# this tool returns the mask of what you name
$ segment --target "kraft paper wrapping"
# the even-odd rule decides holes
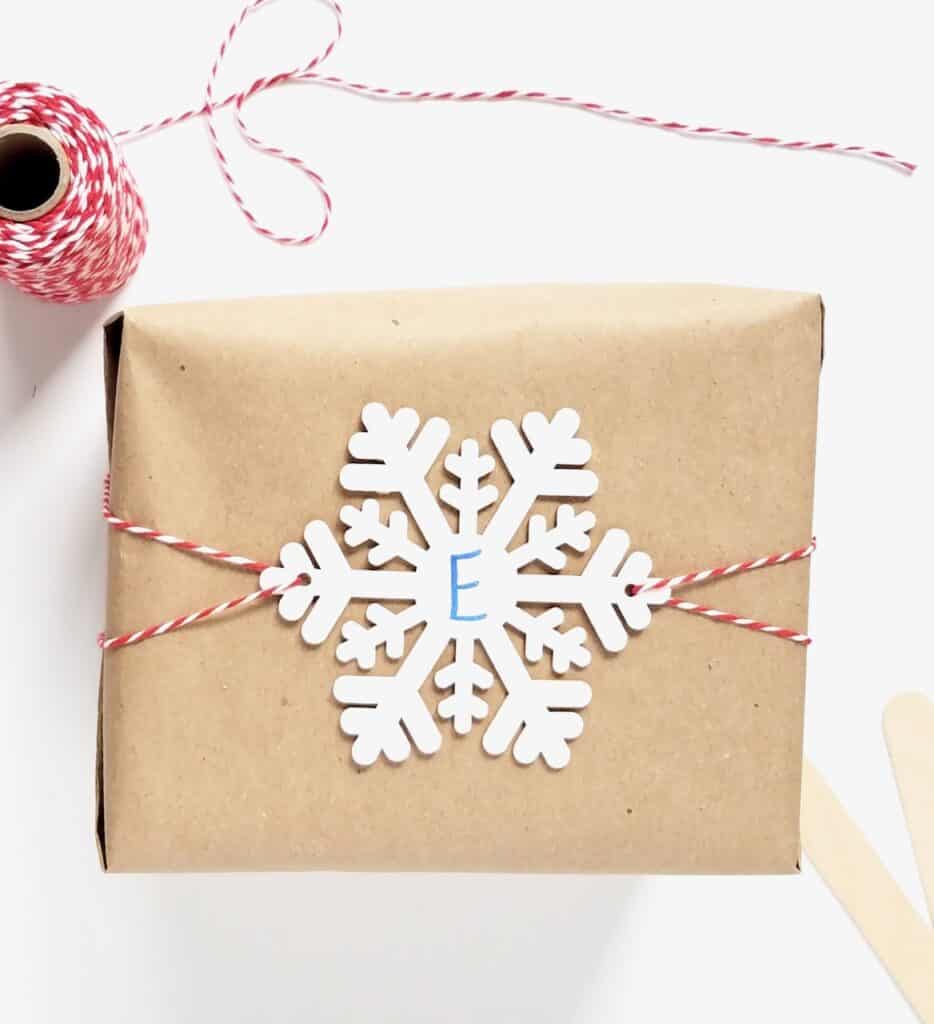
[[[309,519],[324,518],[340,539],[339,508],[363,496],[343,494],[337,479],[365,403],[375,401],[451,421],[450,451],[464,437],[476,437],[487,452],[492,421],[570,406],[582,413],[581,436],[591,440],[599,490],[586,504],[597,516],[591,550],[608,527],[623,527],[661,575],[679,573],[800,546],[810,538],[822,306],[814,295],[702,286],[540,286],[516,288],[267,299],[135,309],[109,327],[107,348],[114,512],[167,532],[274,563],[284,542],[300,540]],[[591,635],[592,665],[568,674],[589,681],[594,694],[567,768],[557,771],[483,753],[480,727],[460,738],[445,721],[439,754],[361,769],[353,764],[330,687],[346,667],[334,658],[340,630],[312,649],[269,603],[103,656],[99,836],[106,867],[112,871],[284,869],[758,873],[798,869],[805,650],[794,644],[664,608],[621,654],[606,654]],[[110,635],[145,626],[255,589],[257,577],[126,535],[111,533],[107,625]],[[711,583],[682,596],[802,631],[807,627],[808,563],[798,562]],[[496,682],[486,696],[494,713],[504,694]],[[567,571],[579,572],[589,555],[570,554]],[[429,480],[436,489],[445,475],[439,459]],[[429,678],[422,689],[434,709],[438,696]],[[491,479],[503,491],[509,479],[499,466]],[[349,561],[363,568],[366,549],[356,549]],[[348,614],[362,620],[363,606],[355,601]],[[566,625],[589,625],[569,611]],[[532,675],[552,675],[546,661]]]

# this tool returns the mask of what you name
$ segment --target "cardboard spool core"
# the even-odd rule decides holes
[[[61,143],[48,129],[27,125],[8,124],[0,127],[0,219],[24,222],[34,220],[55,208],[62,199],[69,185],[71,176],[69,164]]]

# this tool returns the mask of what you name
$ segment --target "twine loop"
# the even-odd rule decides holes
[[[218,99],[217,78],[228,51],[247,20],[274,0],[249,0],[227,30],[208,77],[201,105],[112,135],[96,113],[65,92],[36,82],[0,83],[0,124],[22,124],[49,129],[63,146],[72,178],[58,205],[26,224],[0,217],[0,278],[31,294],[56,302],[81,302],[112,293],[129,280],[144,253],[148,228],[143,202],[122,154],[122,144],[198,117],[205,117],[214,155],[227,189],[250,226],[263,237],[287,246],[309,246],[321,237],[331,223],[332,199],[322,176],[302,159],[257,136],[247,127],[243,112],[246,102],[261,92],[289,83],[314,84],[388,102],[528,102],[558,106],[695,138],[715,139],[776,149],[817,152],[860,157],[911,175],[917,166],[883,149],[828,141],[811,141],[643,115],[614,105],[538,90],[507,88],[492,90],[416,90],[377,86],[324,73],[321,69],[343,36],[343,10],[337,0],[317,0],[333,14],[334,28],[328,40],[306,63],[253,81],[248,87]],[[216,130],[216,113],[231,105],[240,136],[251,148],[288,164],[306,177],[321,199],[322,211],[318,225],[303,233],[282,233],[262,222],[242,194]]]

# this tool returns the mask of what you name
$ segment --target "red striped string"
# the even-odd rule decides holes
[[[673,598],[665,601],[665,606],[707,617],[713,620],[738,626],[750,630],[769,634],[795,643],[803,646],[808,646],[813,642],[811,637],[791,629],[780,627],[756,620],[741,617],[706,606]]]
[[[112,512],[110,478],[109,473],[105,478],[103,498],[103,518],[114,529],[157,542],[163,545],[221,561],[236,567],[246,569],[258,574],[270,567],[267,563],[257,561],[192,541],[187,541],[170,534],[165,534],[118,517]]]
[[[198,622],[221,615],[247,605],[281,595],[293,586],[299,585],[304,581],[297,579],[293,583],[276,588],[269,588],[248,593],[227,601],[167,621],[141,630],[107,638],[103,633],[98,636],[98,646],[104,650],[122,647],[138,643],[156,636],[160,636]]]
[[[98,646],[104,650],[129,646],[247,606],[280,596],[291,588],[309,583],[307,578],[300,576],[289,583],[278,587],[259,590],[138,630],[110,637],[102,633],[98,636]],[[110,475],[104,481],[103,517],[111,528],[182,551],[216,560],[258,574],[271,566],[267,563],[237,555],[193,541],[187,541],[115,515],[111,507]],[[628,588],[628,592],[633,595],[646,591],[697,584],[721,577],[808,558],[816,548],[816,539],[807,545],[783,554],[771,555],[726,566],[650,581],[645,584]],[[663,605],[750,630],[772,635],[804,646],[810,645],[813,639],[804,633],[670,597]]]
[[[230,611],[282,595],[287,590],[307,582],[300,576],[290,583],[276,588],[268,588],[247,593],[230,600],[135,631],[108,638],[102,632],[98,638],[98,646],[105,650],[126,646],[174,631],[204,620],[217,617]],[[109,473],[104,480],[102,512],[104,520],[113,529],[159,543],[169,547],[216,560],[258,574],[271,566],[267,563],[251,559],[195,542],[185,540],[116,516],[111,508],[111,483]]]
[[[723,140],[785,150],[819,152],[859,157],[880,163],[910,175],[918,166],[879,148],[828,141],[784,139],[774,135],[637,114],[622,107],[539,90],[510,88],[495,90],[419,90],[386,88],[322,73],[318,67],[330,57],[343,35],[343,10],[338,0],[318,0],[331,10],[335,20],[334,32],[324,48],[303,65],[255,80],[248,87],[218,100],[215,93],[218,74],[230,47],[246,20],[273,0],[250,0],[228,29],[211,70],[205,90],[205,100],[200,106],[115,134],[115,139],[128,141],[205,115],[216,161],[234,201],[254,230],[265,237],[284,245],[306,245],[314,242],[327,230],[332,210],[332,200],[322,176],[296,155],[288,153],[251,133],[243,119],[243,106],[252,96],[280,85],[298,83],[315,84],[381,100],[420,102],[529,102],[567,107],[613,119],[692,137]],[[289,164],[308,178],[321,196],[323,207],[321,221],[313,231],[300,235],[281,235],[260,222],[245,200],[232,173],[226,153],[215,131],[216,112],[231,105],[235,108],[235,120],[241,136],[252,148]]]
[[[668,588],[676,588],[704,582],[736,574],[809,558],[816,549],[816,538],[812,538],[809,544],[787,552],[773,554],[728,565],[650,581],[644,584],[629,586],[628,591],[631,595]],[[776,626],[757,620],[740,617],[708,606],[682,600],[672,597],[665,602],[665,606],[674,608],[755,631],[771,634],[804,646],[811,645],[812,638],[795,630]]]
[[[670,588],[675,588],[774,565],[809,558],[816,549],[816,538],[812,538],[809,544],[791,551],[767,556],[715,568],[702,570],[682,575],[653,580],[641,585],[634,585],[629,588],[629,593],[633,595],[648,591]]]

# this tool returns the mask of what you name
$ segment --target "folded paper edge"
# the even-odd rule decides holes
[[[113,443],[114,415],[117,379],[122,342],[124,315],[119,313],[104,323],[103,330],[104,334],[103,357],[108,454],[108,465]],[[104,801],[103,714],[103,659],[102,655],[98,692],[97,726],[95,768],[95,837],[100,867],[104,872],[108,872]]]
[[[103,324],[104,340],[104,375],[108,448],[108,460],[112,448],[117,377],[123,338],[124,313],[120,312],[111,318]]]

